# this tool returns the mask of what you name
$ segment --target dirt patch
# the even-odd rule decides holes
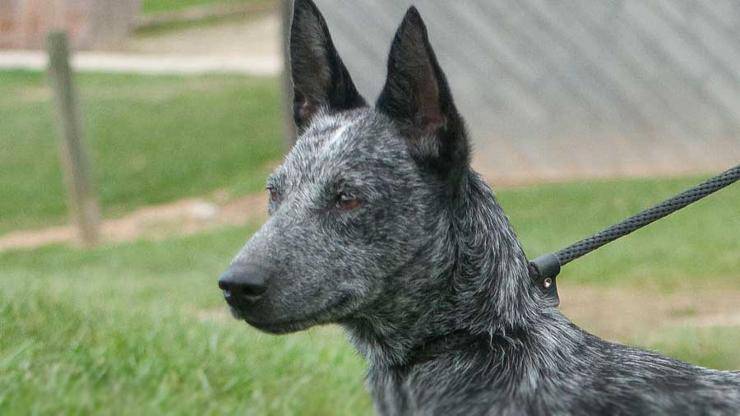
[[[218,191],[207,197],[184,199],[168,203],[144,207],[122,217],[104,220],[101,225],[101,239],[103,243],[130,241],[141,239],[146,240],[161,240],[172,236],[187,235],[226,225],[239,226],[249,224],[259,225],[267,218],[266,211],[267,200],[264,192],[240,197],[232,197],[224,191]],[[0,252],[13,249],[31,249],[52,244],[77,244],[77,229],[69,224],[39,229],[14,231],[0,236]]]
[[[721,287],[715,280],[710,287],[685,287],[667,294],[657,288],[611,287],[566,284],[559,288],[563,313],[584,329],[606,339],[625,342],[631,340],[635,335],[677,327],[685,327],[740,326],[740,287]]]
[[[102,242],[113,242],[128,241],[140,239],[159,240],[173,236],[193,234],[211,228],[228,225],[260,224],[266,217],[266,196],[262,193],[231,199],[227,195],[217,193],[211,199],[184,199],[172,203],[150,206],[137,210],[121,218],[104,220],[101,226]],[[77,236],[76,228],[67,225],[35,230],[16,231],[0,236],[0,251],[23,248],[28,249],[51,244],[75,244]]]

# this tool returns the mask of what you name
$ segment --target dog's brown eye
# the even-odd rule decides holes
[[[273,202],[278,202],[279,198],[279,194],[276,190],[276,189],[270,186],[269,186],[266,188],[269,194],[270,201]]]
[[[351,195],[346,194],[342,193],[338,195],[337,203],[337,207],[341,209],[346,211],[355,209],[361,205],[361,201],[357,198]]]

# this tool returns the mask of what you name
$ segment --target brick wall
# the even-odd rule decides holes
[[[30,49],[43,47],[45,35],[51,29],[63,29],[69,32],[74,48],[83,49],[111,45],[123,39],[130,31],[139,7],[139,0],[0,0],[0,48],[25,48]]]

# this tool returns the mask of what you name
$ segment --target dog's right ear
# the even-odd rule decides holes
[[[358,92],[332,41],[326,22],[316,6],[311,0],[295,0],[290,37],[290,51],[291,71],[294,88],[294,120],[300,132],[309,124],[312,117],[320,110],[339,111],[361,107],[367,104]]]

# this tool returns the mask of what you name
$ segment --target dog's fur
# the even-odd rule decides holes
[[[387,81],[375,108],[369,107],[357,91],[333,45],[324,19],[310,0],[295,0],[291,39],[292,76],[295,88],[295,120],[301,136],[283,164],[269,180],[271,217],[236,257],[230,270],[258,270],[266,291],[260,295],[227,296],[235,314],[256,327],[275,334],[296,331],[318,324],[339,323],[346,329],[353,343],[369,362],[369,383],[378,413],[390,415],[411,414],[737,414],[740,410],[740,374],[701,368],[637,349],[607,342],[580,330],[547,301],[529,278],[526,256],[491,190],[469,166],[469,146],[463,122],[456,109],[444,75],[434,55],[422,20],[415,8],[408,10],[390,50]]]

